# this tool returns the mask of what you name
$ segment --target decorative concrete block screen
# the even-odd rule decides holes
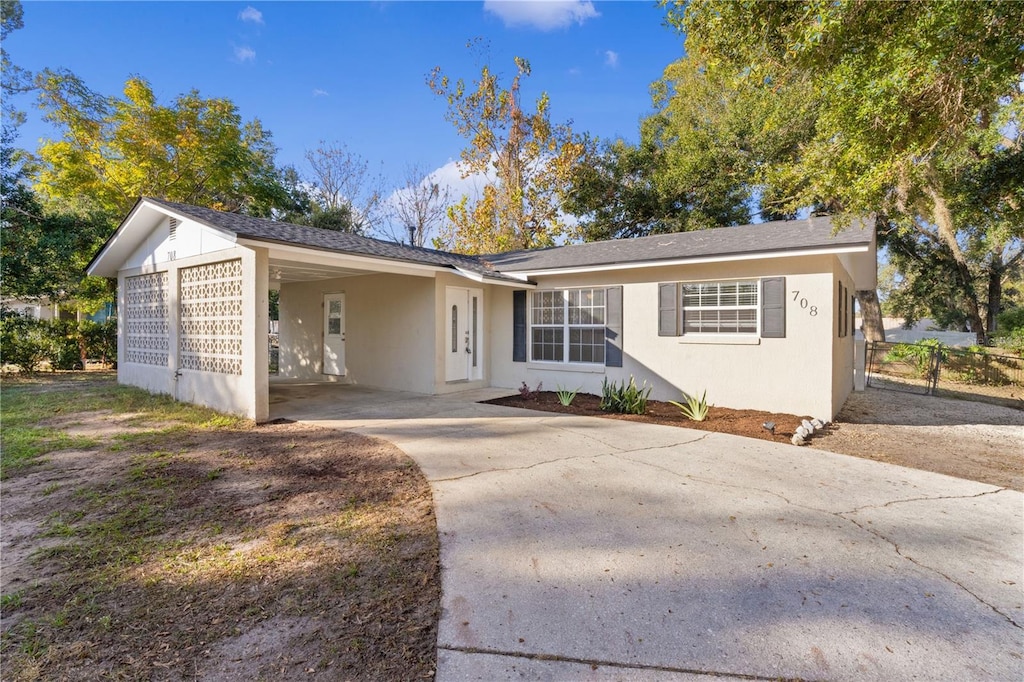
[[[168,340],[169,316],[168,285],[168,272],[150,274],[125,278],[125,295],[126,299],[125,320],[125,362],[152,365],[167,366],[169,344]]]
[[[241,375],[243,362],[242,327],[242,260],[237,259],[180,269],[180,304],[181,316],[179,365],[181,369]]]

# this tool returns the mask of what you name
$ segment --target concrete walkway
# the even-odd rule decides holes
[[[314,391],[273,405],[274,414],[388,439],[414,458],[432,484],[440,535],[443,590],[437,680],[704,680],[708,674],[746,679],[861,680],[1024,680],[1024,495],[987,485],[810,449],[669,427],[514,410],[469,402],[501,392],[476,392],[449,398],[348,390],[344,394]]]

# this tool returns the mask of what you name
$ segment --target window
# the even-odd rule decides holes
[[[531,298],[530,335],[531,361],[605,364],[606,291],[602,288],[549,291],[534,291]]]
[[[683,314],[683,333],[730,334],[756,334],[758,330],[757,324],[758,312],[758,281],[732,281],[723,282],[684,283],[682,292]]]

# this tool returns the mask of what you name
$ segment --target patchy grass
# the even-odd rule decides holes
[[[383,441],[295,424],[257,426],[102,381],[47,379],[4,386],[4,565],[0,644],[5,680],[202,678],[261,679],[417,679],[433,677],[439,597],[438,545],[429,487],[407,456]],[[8,443],[22,443],[22,457],[8,461]],[[99,434],[90,438],[68,435],[68,431]]]

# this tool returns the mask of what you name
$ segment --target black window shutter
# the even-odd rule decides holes
[[[780,276],[775,278],[767,278],[762,280],[762,296],[761,307],[762,321],[761,338],[785,338],[786,321],[785,316],[785,278]]]
[[[658,336],[680,336],[680,311],[678,291],[679,287],[678,283],[663,283],[659,285],[659,319]]]
[[[605,293],[606,313],[606,324],[605,335],[606,339],[605,360],[605,365],[611,367],[623,367],[623,349],[622,345],[623,323],[623,288],[619,286],[607,288]]]
[[[523,290],[513,291],[513,362],[527,362],[527,292]]]

